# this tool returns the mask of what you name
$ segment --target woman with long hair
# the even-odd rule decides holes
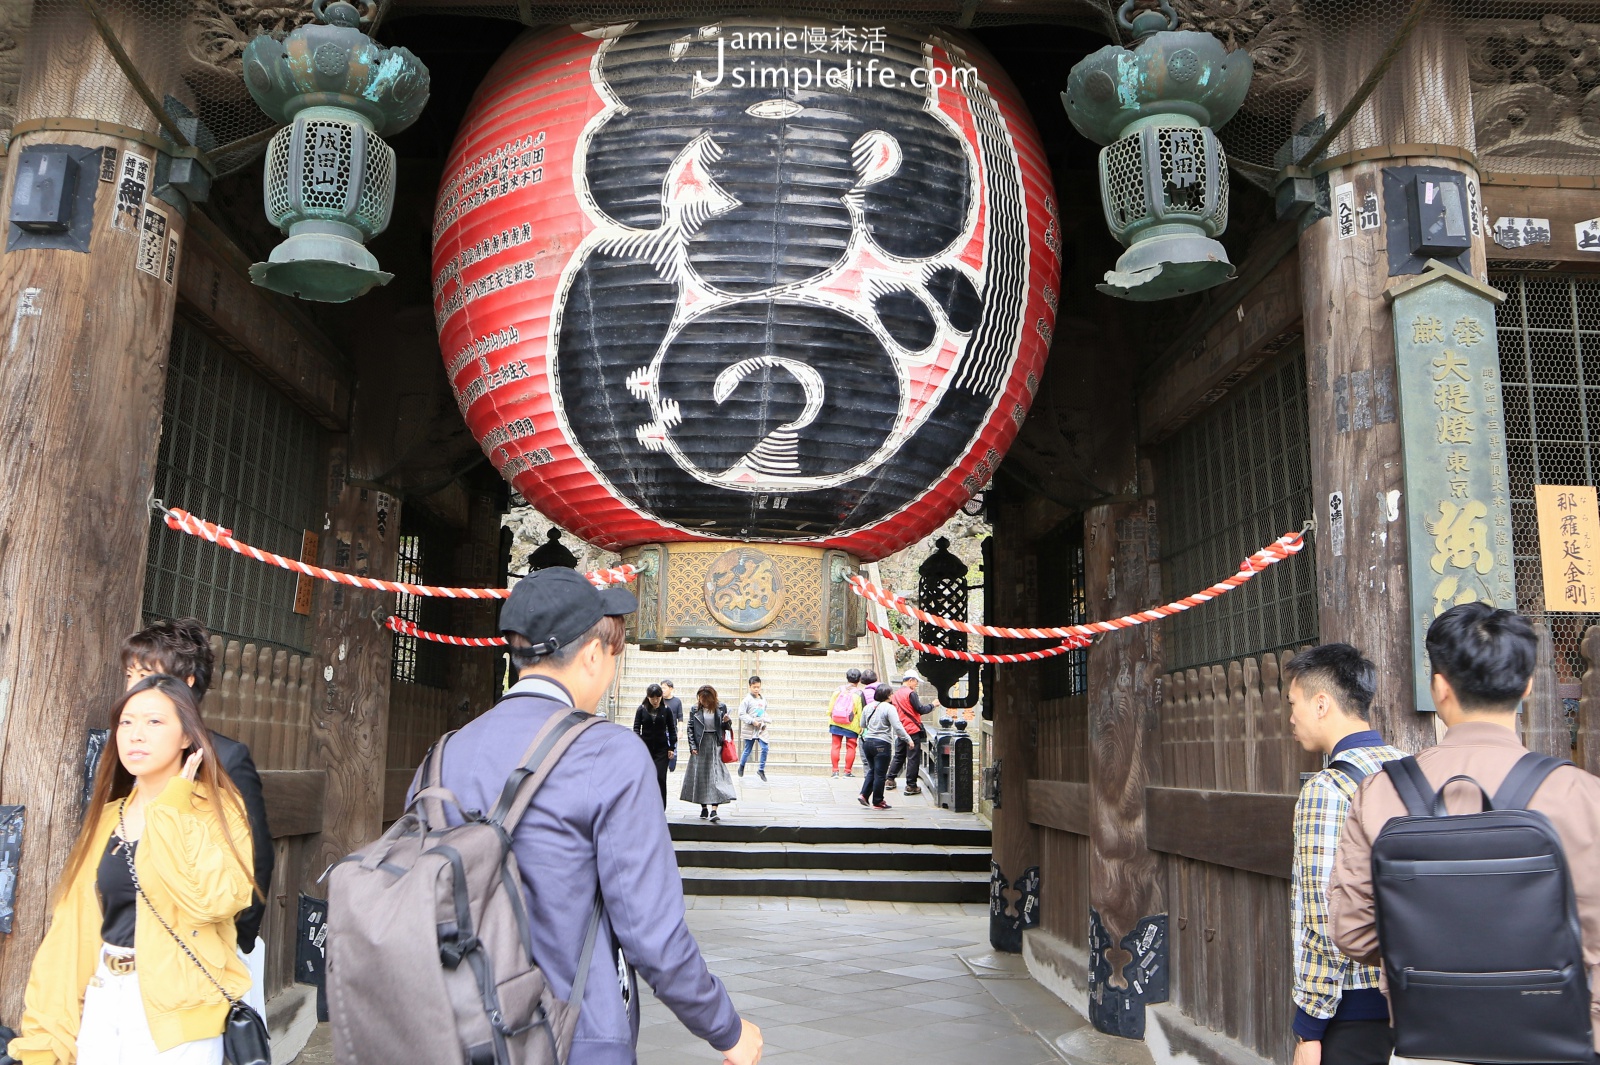
[[[667,776],[669,761],[677,746],[678,738],[676,724],[671,710],[665,704],[663,690],[659,684],[653,683],[647,686],[645,698],[636,710],[633,731],[641,737],[650,753],[656,769],[663,807],[667,806]]]
[[[680,794],[682,801],[701,804],[700,817],[719,822],[718,805],[735,800],[736,796],[729,771],[721,756],[724,735],[731,743],[734,725],[727,707],[719,702],[716,690],[711,685],[703,685],[697,690],[696,704],[687,719],[691,758]]]
[[[252,879],[251,833],[239,792],[223,770],[187,683],[158,673],[136,682],[112,707],[108,723],[116,745],[102,757],[81,831],[58,885],[51,923],[31,967],[19,1036],[9,1044],[9,1054],[28,1065],[222,1065],[222,1032],[232,999],[242,998],[251,980],[236,950],[235,915],[250,905],[257,888]]]

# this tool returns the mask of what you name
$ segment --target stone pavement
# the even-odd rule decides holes
[[[1142,1045],[1097,1035],[1084,1019],[1028,977],[1017,956],[995,955],[989,948],[986,904],[884,902],[790,897],[689,896],[688,921],[713,971],[726,982],[741,1013],[762,1027],[767,1047],[763,1060],[778,1065],[875,1065],[886,1061],[936,1065],[977,1062],[987,1065],[1151,1065]],[[752,765],[736,784],[739,800],[722,807],[724,825],[935,828],[983,828],[981,820],[935,807],[931,796],[887,795],[892,811],[863,809],[854,799],[863,781],[859,762],[854,779],[785,774],[774,766],[763,783]],[[686,1030],[643,985],[643,1018],[639,1047],[639,1065],[717,1065],[721,1057]],[[681,775],[669,776],[669,821],[700,824],[698,806],[677,800]],[[333,1065],[325,1024],[297,1060],[295,1065]]]
[[[988,1065],[1053,1065],[1065,1059],[1051,1048],[1053,1039],[1084,1024],[1070,1009],[1016,970],[986,965],[987,907],[979,905],[854,902],[808,899],[694,899],[689,921],[713,971],[726,982],[742,1015],[761,1027],[766,1045],[763,1061],[778,1065],[872,1065],[886,1061],[939,1065],[978,1062]],[[639,1065],[717,1065],[718,1055],[684,1028],[653,996],[645,997],[639,1047]]]
[[[874,1065],[886,1061],[941,1065],[982,1061],[985,1065],[1101,1065],[1122,1055],[1112,1052],[1085,1059],[1053,1049],[1057,1041],[1071,1047],[1086,1021],[1026,976],[1014,956],[994,956],[987,948],[987,909],[980,905],[889,903],[786,898],[692,898],[688,920],[713,971],[725,981],[741,1013],[762,1028],[766,1044],[763,1061],[775,1065]],[[643,986],[643,1017],[639,1045],[639,1065],[717,1065],[720,1056],[685,1029]],[[333,1065],[325,1024],[296,1060],[296,1065]]]

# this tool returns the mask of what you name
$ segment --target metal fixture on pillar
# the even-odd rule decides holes
[[[1228,175],[1225,155],[1213,129],[1222,127],[1242,105],[1252,79],[1252,61],[1243,48],[1230,53],[1212,34],[1176,30],[1177,19],[1168,0],[1159,0],[1160,11],[1144,11],[1129,19],[1137,0],[1125,0],[1116,18],[1132,39],[1132,47],[1105,46],[1073,67],[1062,99],[1070,120],[1081,133],[1105,147],[1100,156],[1100,182],[1108,229],[1127,248],[1099,291],[1137,301],[1159,300],[1206,289],[1231,279],[1235,272],[1222,245],[1214,238],[1226,229],[1228,212]]]
[[[264,262],[251,266],[251,281],[263,287],[299,298],[327,302],[346,302],[391,279],[364,244],[388,226],[394,197],[395,155],[379,134],[401,132],[419,116],[429,97],[429,73],[407,48],[382,48],[358,28],[371,19],[346,0],[315,0],[312,9],[320,22],[295,29],[281,42],[265,34],[252,40],[243,53],[245,82],[255,102],[272,118],[285,124],[268,146],[263,198],[268,217],[288,236]]]
[[[562,567],[576,570],[579,560],[561,541],[562,534],[560,530],[552,527],[547,533],[547,541],[529,555],[527,570],[529,574],[547,568]]]
[[[931,614],[963,621],[968,618],[968,565],[949,550],[950,540],[942,536],[935,541],[935,551],[919,566],[918,605]],[[979,666],[923,652],[918,655],[918,671],[936,687],[940,705],[954,709],[964,709],[977,705],[980,691]],[[968,638],[966,633],[920,622],[918,641],[951,650],[967,650]],[[967,694],[958,700],[949,693],[964,677],[968,680]]]

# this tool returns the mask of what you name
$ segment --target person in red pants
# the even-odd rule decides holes
[[[862,699],[861,688],[862,675],[860,670],[851,667],[846,673],[846,683],[837,690],[830,699],[828,710],[829,729],[832,737],[831,746],[832,778],[839,778],[841,746],[844,750],[845,760],[844,776],[852,777],[861,726]]]

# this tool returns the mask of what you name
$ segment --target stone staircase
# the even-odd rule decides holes
[[[670,676],[686,708],[692,706],[697,688],[709,682],[735,715],[750,675],[761,675],[770,715],[768,772],[772,774],[818,774],[830,771],[830,739],[827,720],[828,701],[850,668],[884,672],[877,659],[879,638],[868,636],[855,651],[834,652],[818,657],[793,656],[780,651],[683,649],[675,652],[654,652],[628,648],[608,708],[614,720],[629,726],[648,685]],[[892,655],[883,656],[892,663]]]
[[[971,827],[820,826],[672,823],[671,831],[687,896],[791,896],[895,902],[981,903],[989,899],[990,831],[974,821]]]

